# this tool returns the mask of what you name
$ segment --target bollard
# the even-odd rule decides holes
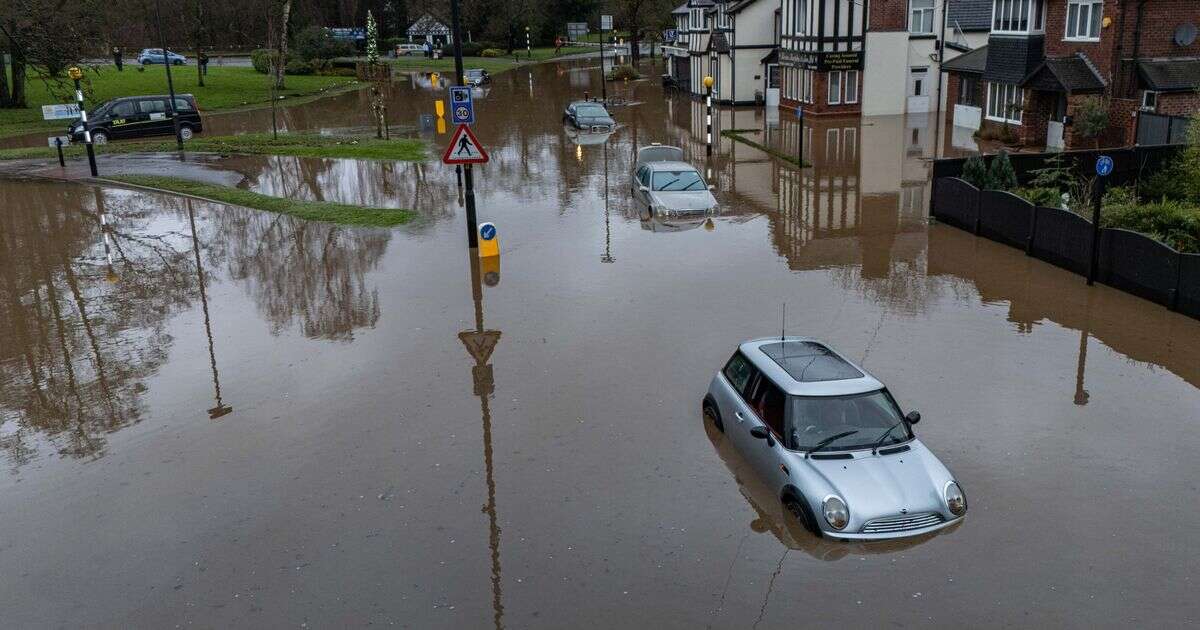
[[[712,156],[712,98],[714,78],[710,75],[704,77],[703,82],[706,89],[706,155]]]
[[[479,258],[486,258],[500,255],[498,236],[496,228],[494,224],[490,222],[486,222],[478,224],[479,246]]]
[[[62,141],[60,137],[55,139],[58,160],[60,164],[60,166],[65,168],[65,164],[64,155],[62,147]]]

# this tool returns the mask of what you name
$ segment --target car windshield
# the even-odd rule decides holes
[[[697,171],[658,171],[654,173],[652,181],[652,190],[657,191],[698,191],[706,188],[703,180]]]
[[[581,105],[577,107],[577,116],[586,117],[607,117],[608,115],[607,111],[602,107],[597,105]]]
[[[832,397],[791,397],[787,428],[790,432],[790,448],[797,450],[810,450],[828,438],[843,434],[847,434],[829,443],[823,450],[847,450],[872,447],[878,442],[883,446],[904,442],[912,437],[907,424],[903,423],[899,409],[885,389],[863,394]],[[895,427],[884,440],[884,435],[891,427]]]
[[[466,70],[466,76],[472,78],[477,78],[482,76],[483,72],[482,70]]]

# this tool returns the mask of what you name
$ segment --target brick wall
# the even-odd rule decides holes
[[[1022,123],[1019,134],[1024,144],[1033,146],[1044,145],[1046,140],[1049,115],[1053,108],[1058,96],[1056,93],[1040,92],[1027,89],[1025,102],[1022,114]]]
[[[861,111],[863,80],[864,72],[858,71],[859,98],[857,103],[832,105],[827,104],[828,94],[828,73],[823,72],[815,73],[813,79],[813,103],[804,103],[805,115],[859,115]],[[782,105],[793,108],[802,104],[783,95],[780,100]],[[845,87],[843,84],[842,90],[843,98],[845,93]],[[843,72],[843,82],[846,76]]]
[[[875,32],[907,31],[907,10],[908,0],[870,0],[868,22],[868,31]]]
[[[1178,116],[1189,116],[1200,110],[1200,93],[1192,92],[1190,93],[1161,93],[1158,97],[1158,106],[1155,113]]]

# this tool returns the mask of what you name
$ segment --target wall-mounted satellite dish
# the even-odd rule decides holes
[[[1185,23],[1178,26],[1174,33],[1174,41],[1178,46],[1185,47],[1192,45],[1196,41],[1198,30],[1194,24],[1189,23]]]

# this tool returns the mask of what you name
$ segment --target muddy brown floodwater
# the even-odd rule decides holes
[[[813,120],[807,149],[815,166],[801,174],[750,147],[723,139],[710,168],[726,215],[705,226],[642,224],[630,204],[627,177],[634,148],[649,142],[681,143],[695,162],[703,163],[701,107],[647,82],[615,85],[613,91],[635,103],[614,111],[621,127],[605,141],[565,133],[559,111],[567,100],[599,85],[585,62],[502,73],[477,102],[480,136],[493,158],[477,175],[480,219],[497,222],[503,255],[498,277],[472,274],[453,171],[443,166],[245,157],[197,167],[267,193],[414,206],[423,220],[399,230],[353,229],[164,196],[36,180],[0,180],[0,597],[4,627],[330,627],[392,624],[413,628],[1035,626],[1194,626],[1200,618],[1196,448],[1200,446],[1200,323],[1024,256],[1021,252],[927,220],[929,127],[905,119]],[[904,408],[922,410],[921,439],[954,471],[972,502],[966,522],[936,537],[854,546],[804,534],[699,411],[710,378],[742,339],[778,333],[785,301],[788,333],[821,337],[886,381]],[[310,128],[364,122],[362,96],[344,95],[284,114]],[[790,147],[795,122],[745,109],[720,121]],[[399,83],[392,112],[414,120],[435,93]]]

